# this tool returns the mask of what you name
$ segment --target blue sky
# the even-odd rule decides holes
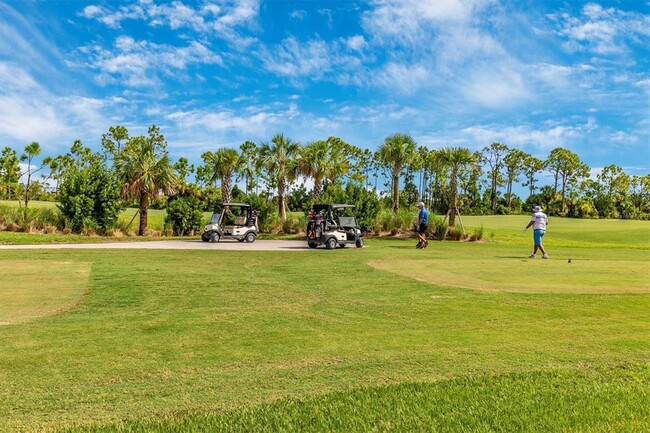
[[[426,0],[330,1],[250,0],[161,1],[0,0],[0,144],[20,150],[31,141],[39,141],[46,156],[65,153],[77,137],[96,150],[102,134],[112,125],[126,125],[132,135],[144,134],[148,125],[157,124],[167,139],[172,158],[183,156],[198,164],[203,151],[239,146],[244,140],[268,141],[277,131],[303,143],[333,135],[362,148],[374,149],[394,132],[410,133],[419,144],[434,149],[447,146],[464,146],[476,151],[497,140],[545,159],[551,149],[560,145],[575,152],[594,170],[615,163],[631,174],[650,173],[650,1]]]

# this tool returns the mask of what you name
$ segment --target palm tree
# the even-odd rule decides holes
[[[146,233],[148,210],[151,198],[157,197],[161,191],[167,194],[172,194],[178,182],[169,158],[166,148],[167,144],[163,136],[154,124],[148,131],[148,137],[142,136],[130,138],[123,149],[116,153],[117,166],[120,167],[120,174],[123,183],[121,192],[124,199],[138,199],[140,217],[138,235],[142,236]]]
[[[439,162],[449,168],[450,172],[450,194],[449,217],[449,226],[455,226],[455,217],[458,211],[457,205],[458,195],[458,175],[460,170],[467,165],[473,164],[476,160],[476,155],[472,153],[469,149],[460,147],[440,149],[435,155]]]
[[[248,196],[249,188],[251,189],[257,185],[256,177],[258,173],[257,173],[255,161],[258,151],[257,145],[250,141],[246,141],[240,145],[241,154],[244,159],[244,164],[241,170],[242,173],[245,177],[245,191]]]
[[[297,161],[298,173],[303,176],[313,179],[314,183],[312,194],[313,203],[318,203],[322,190],[322,186],[323,180],[326,176],[326,167],[329,147],[326,141],[320,140],[308,144],[300,149]]]
[[[213,182],[218,178],[221,182],[222,202],[230,202],[231,198],[232,184],[232,178],[233,174],[239,173],[245,162],[244,157],[238,153],[237,149],[227,148],[221,148],[214,152],[205,152],[202,157],[212,175],[210,180]]]
[[[281,134],[275,134],[270,143],[264,143],[260,145],[258,165],[266,171],[270,181],[277,188],[278,196],[278,208],[282,221],[286,220],[286,200],[285,196],[287,188],[289,182],[295,178],[296,172],[296,159],[300,148],[300,144]]]
[[[341,182],[343,178],[347,175],[350,170],[350,159],[352,155],[352,146],[337,137],[330,136],[327,140],[328,146],[328,150],[325,177],[330,183]]]
[[[380,146],[378,151],[380,162],[386,167],[390,168],[391,172],[392,186],[392,205],[393,211],[399,210],[399,181],[402,168],[412,162],[415,156],[416,143],[410,135],[397,133],[386,138],[384,143]]]

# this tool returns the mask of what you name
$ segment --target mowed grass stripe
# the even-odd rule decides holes
[[[417,279],[424,282],[444,286],[480,290],[540,293],[546,292],[567,293],[650,293],[650,267],[648,261],[634,260],[615,260],[565,259],[544,260],[538,257],[537,259],[519,258],[482,258],[478,260],[472,260],[470,266],[468,259],[452,259],[440,258],[409,260],[391,260],[371,261],[370,265],[378,269]]]
[[[88,289],[91,263],[73,261],[55,261],[1,260],[0,266],[0,325],[8,325],[21,323],[43,317],[55,315],[68,311],[76,305]]]
[[[365,433],[370,432],[430,432],[435,431],[470,432],[536,432],[545,433],[553,431],[582,432],[592,431],[635,432],[650,431],[650,365],[633,364],[597,369],[569,369],[521,373],[495,376],[465,377],[434,383],[410,383],[337,392],[306,399],[285,399],[272,403],[219,412],[169,414],[156,419],[144,419],[107,425],[92,425],[62,430],[68,433],[82,432],[101,433],[124,432],[136,433],[191,432],[231,433],[244,432],[274,433],[297,432]]]

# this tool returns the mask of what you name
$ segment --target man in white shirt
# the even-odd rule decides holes
[[[533,225],[534,252],[528,258],[535,258],[538,250],[542,252],[542,259],[548,259],[548,256],[542,244],[542,239],[545,233],[548,224],[548,220],[547,215],[542,212],[542,208],[539,206],[535,206],[533,209],[533,214],[530,221],[526,227],[525,230]]]

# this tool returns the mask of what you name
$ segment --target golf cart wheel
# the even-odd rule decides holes
[[[335,238],[331,238],[327,240],[325,245],[327,249],[335,249],[338,243],[337,242]]]
[[[318,244],[314,242],[308,242],[308,244],[309,248],[313,248],[311,249],[317,248]]]
[[[245,235],[245,240],[247,243],[251,243],[255,242],[256,238],[256,237],[255,233],[250,232]]]
[[[201,240],[204,242],[209,242],[211,239],[210,233],[204,232],[201,237]]]
[[[357,248],[362,248],[364,244],[362,238],[360,238],[356,240],[355,244]]]
[[[211,242],[219,242],[220,240],[220,235],[218,233],[214,232],[213,232],[210,237]]]

